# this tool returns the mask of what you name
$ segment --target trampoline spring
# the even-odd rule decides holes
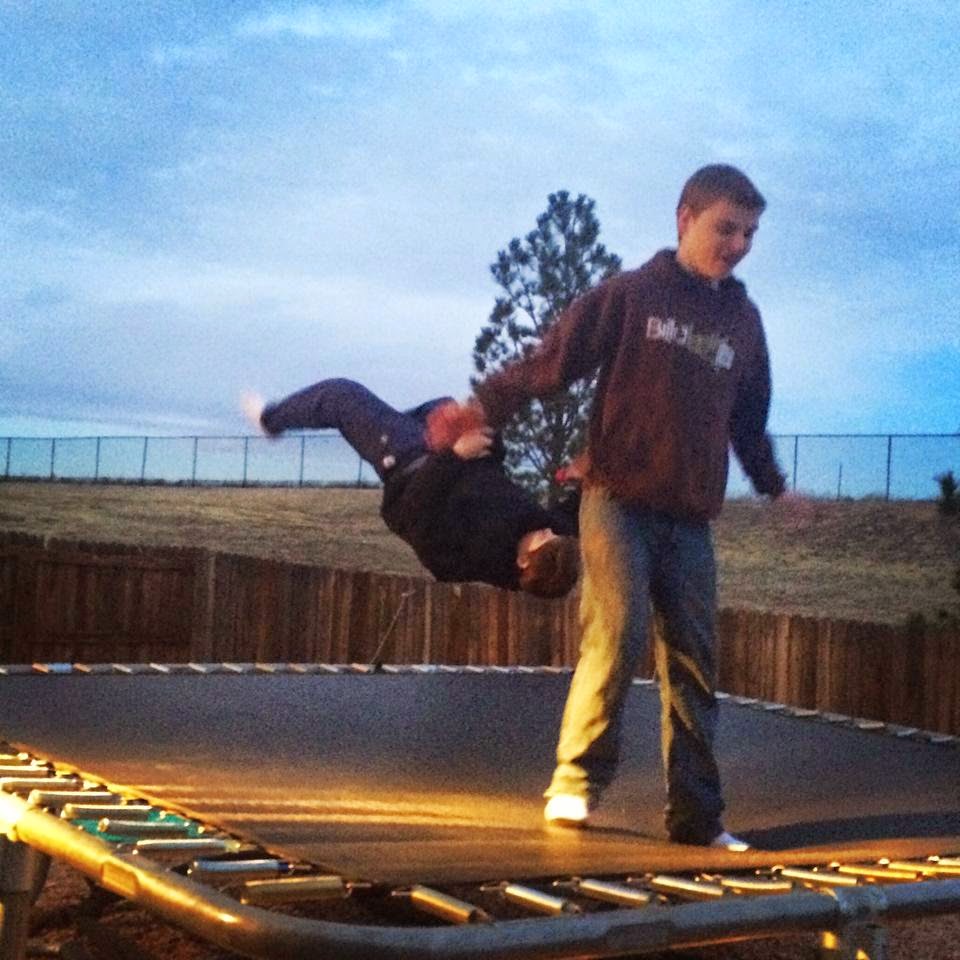
[[[514,883],[506,883],[500,887],[500,892],[509,901],[536,911],[550,915],[557,915],[565,913],[578,913],[582,912],[580,907],[569,899],[553,896],[537,889]]]
[[[721,877],[718,881],[721,887],[739,895],[778,895],[791,893],[795,887],[791,881],[756,877]]]
[[[928,860],[889,860],[886,865],[892,870],[911,870],[923,877],[960,877],[960,862],[953,866],[948,863],[933,863]]]
[[[648,886],[656,892],[669,895],[686,900],[713,900],[723,897],[726,891],[721,885],[715,883],[685,879],[687,878],[665,875],[655,875],[647,881]]]
[[[492,918],[480,907],[424,885],[417,884],[407,890],[394,891],[394,896],[407,896],[414,907],[422,912],[435,916],[454,924],[487,923],[492,922]]]
[[[78,778],[52,777],[30,777],[26,778],[12,777],[0,777],[0,790],[12,793],[18,793],[29,792],[36,789],[52,790],[61,788],[74,789],[83,784]]]
[[[258,661],[254,663],[254,672],[260,674],[273,674],[286,672],[286,664],[282,663],[266,662]]]
[[[859,878],[870,882],[883,883],[893,883],[914,881],[919,879],[917,871],[892,868],[882,865],[864,865],[851,864],[847,865],[839,865],[836,869],[839,874]]]
[[[0,765],[12,765],[18,768],[27,765],[35,763],[35,760],[28,754],[24,752],[8,749],[0,752]]]
[[[261,859],[214,860],[193,860],[187,870],[187,875],[199,881],[219,880],[236,882],[254,879],[275,879],[293,872],[293,865],[287,861],[263,858]]]
[[[4,763],[0,768],[0,778],[6,778],[10,777],[21,778],[33,777],[42,778],[49,778],[54,772],[47,764],[37,764],[28,758],[21,762]]]
[[[190,836],[191,824],[179,818],[166,820],[146,821],[139,819],[122,819],[110,817],[104,817],[98,821],[97,828],[98,832],[126,838],[178,838]]]
[[[919,728],[906,726],[892,725],[888,724],[888,730],[894,737],[903,739],[910,738],[917,738],[922,732]]]
[[[54,662],[42,663],[36,662],[31,665],[33,672],[44,674],[71,674],[74,666],[69,662]]]
[[[185,668],[189,672],[203,675],[218,672],[219,668],[219,665],[214,663],[203,663],[190,661]]]
[[[156,809],[148,804],[124,804],[122,797],[116,794],[85,793],[81,791],[49,794],[53,798],[51,804],[41,804],[55,809],[60,807],[60,816],[67,820],[99,820],[104,817],[114,816],[121,812],[123,820],[145,819]],[[34,798],[32,793],[29,799]]]
[[[851,887],[857,885],[857,878],[849,875],[843,875],[833,872],[817,871],[799,868],[783,867],[778,869],[778,873],[781,877],[799,882],[807,886],[818,887]]]
[[[649,905],[653,895],[648,891],[638,888],[625,883],[588,879],[574,879],[570,884],[575,892],[587,898],[609,903],[632,907]]]
[[[845,724],[849,723],[853,720],[849,715],[830,712],[819,712],[820,719],[829,724]]]
[[[226,853],[237,853],[241,848],[242,844],[238,841],[231,838],[221,838],[206,837],[202,838],[152,838],[140,839],[134,845],[134,853],[153,854],[177,854],[185,852]]]
[[[69,805],[86,804],[95,804],[106,809],[122,804],[122,796],[104,791],[66,790],[43,790],[35,789],[30,792],[26,801],[32,806],[43,807],[53,812],[60,812]]]
[[[332,875],[312,875],[301,877],[285,878],[270,880],[251,880],[244,883],[239,895],[240,903],[252,905],[263,905],[318,900],[347,898],[351,890],[341,876]]]

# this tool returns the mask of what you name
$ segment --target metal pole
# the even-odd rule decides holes
[[[885,492],[885,499],[889,501],[890,497],[891,481],[892,446],[893,436],[888,434],[887,441],[886,483]]]
[[[46,859],[38,850],[26,844],[12,841],[0,836],[0,914],[0,956],[7,960],[23,960],[27,955],[27,950],[31,905],[45,877]]]
[[[148,447],[148,437],[144,435],[143,441],[143,445],[140,480],[141,484],[145,482]]]
[[[249,437],[244,437],[243,450],[243,466],[242,485],[247,486],[248,457],[249,441]]]
[[[56,437],[51,440],[51,450],[50,459],[49,478],[52,480],[55,476],[55,464],[56,442]]]
[[[794,440],[793,465],[792,480],[792,488],[795,492],[797,488],[798,457],[799,445],[799,435],[795,435]]]
[[[194,436],[193,441],[192,468],[191,473],[191,486],[196,486],[196,480],[198,456],[198,437]]]
[[[95,459],[94,480],[98,480],[99,478],[100,459],[101,451],[101,437],[97,435],[95,446]]]
[[[303,486],[304,478],[305,451],[306,436],[302,435],[300,439],[300,450],[299,473],[299,479],[298,484],[301,488]]]
[[[6,444],[5,471],[5,477],[9,478],[10,474],[12,440],[12,437],[6,437]]]
[[[838,472],[837,491],[836,498],[838,501],[841,497],[842,483],[842,460],[838,465]]]

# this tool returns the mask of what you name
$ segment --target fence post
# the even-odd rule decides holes
[[[101,450],[101,436],[96,436],[95,453],[95,460],[94,479],[95,481],[99,479],[100,456]]]
[[[11,458],[12,438],[7,436],[6,441],[5,471],[5,477],[9,478],[10,474]]]
[[[243,450],[243,463],[242,486],[247,486],[248,464],[249,437],[244,437]]]
[[[49,478],[52,480],[55,476],[55,460],[56,442],[56,438],[52,438],[51,441],[50,462],[49,471]]]
[[[145,479],[148,449],[148,437],[144,436],[143,441],[142,460],[141,464],[140,483],[143,484]]]
[[[302,488],[304,481],[305,446],[306,439],[306,435],[301,435],[300,440],[300,448],[299,471],[298,485]]]
[[[793,467],[792,474],[792,488],[795,492],[797,488],[798,455],[799,445],[799,435],[794,435]]]
[[[885,498],[888,502],[890,498],[891,480],[892,445],[893,438],[892,434],[887,436],[887,442],[886,482],[885,489]]]
[[[196,486],[196,480],[198,456],[198,445],[199,437],[194,436],[193,441],[192,461],[191,478],[191,486]]]

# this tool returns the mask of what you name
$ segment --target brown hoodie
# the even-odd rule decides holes
[[[499,427],[529,399],[548,397],[578,379],[600,372],[588,432],[590,466],[586,484],[603,486],[616,497],[690,520],[712,519],[720,512],[725,492],[730,444],[758,493],[778,496],[785,487],[766,428],[770,397],[769,362],[761,318],[740,282],[730,277],[715,287],[685,271],[676,261],[674,251],[664,250],[637,270],[620,274],[574,301],[528,356],[490,375],[474,388],[492,426]]]

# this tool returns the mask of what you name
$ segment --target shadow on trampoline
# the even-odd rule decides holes
[[[960,820],[960,805],[951,813],[921,810],[913,812],[902,811],[891,814],[798,822],[751,831],[746,839],[755,847],[772,850],[817,846],[826,846],[865,841],[878,841],[905,838],[937,838],[948,837],[957,831]]]

